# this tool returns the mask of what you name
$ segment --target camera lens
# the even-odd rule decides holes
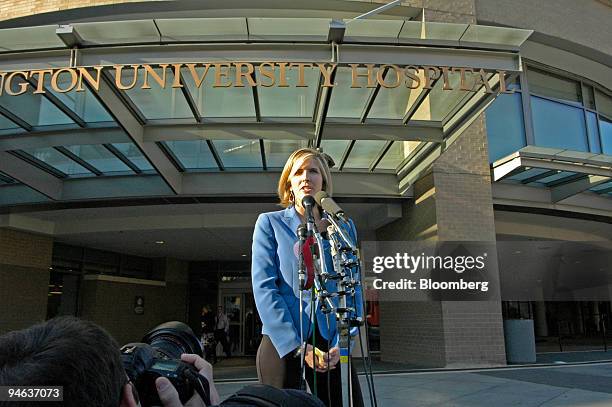
[[[189,326],[179,321],[171,321],[159,325],[151,330],[143,337],[142,341],[149,344],[163,357],[169,359],[175,359],[180,360],[180,355],[184,353],[196,354],[202,357],[202,349],[199,341]]]

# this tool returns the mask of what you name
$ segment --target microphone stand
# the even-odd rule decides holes
[[[343,407],[353,407],[350,359],[350,331],[353,326],[358,326],[362,323],[357,313],[357,309],[355,298],[355,287],[361,284],[353,276],[354,268],[358,273],[359,267],[359,260],[356,256],[356,245],[346,234],[333,216],[328,213],[328,219],[331,223],[327,231],[331,241],[331,248],[336,274],[335,278],[339,279],[339,288],[337,294],[339,298],[339,305],[336,309],[336,316],[338,324],[341,376],[347,379],[342,381],[342,393]],[[350,308],[346,296],[350,296],[354,299]]]
[[[361,318],[357,316],[357,309],[355,297],[355,287],[361,284],[353,277],[353,269],[359,270],[359,260],[356,256],[356,245],[347,235],[338,223],[333,214],[326,213],[331,224],[328,228],[331,250],[336,275],[329,274],[325,258],[323,239],[314,222],[312,197],[308,196],[303,199],[303,205],[305,209],[306,225],[308,237],[314,236],[319,250],[318,257],[313,253],[313,264],[315,275],[314,284],[324,315],[335,311],[338,324],[341,371],[341,376],[347,377],[342,382],[342,398],[344,407],[353,407],[350,359],[350,333],[351,327],[361,325]],[[339,280],[339,289],[335,292],[331,293],[326,289],[326,280]],[[339,296],[339,305],[337,308],[331,298]],[[349,294],[353,299],[353,306],[349,307],[347,300]],[[315,311],[313,325],[316,331],[316,313]],[[316,383],[314,392],[316,396]],[[308,197],[312,201],[307,201]]]
[[[306,227],[302,224],[297,228],[297,234],[299,239],[298,256],[299,295],[299,308],[300,338],[300,345],[301,349],[300,358],[300,386],[301,390],[306,390],[306,384],[304,362],[304,357],[305,350],[304,343],[303,320],[303,292],[305,288],[305,280],[306,268],[304,259],[303,250],[306,240],[308,232]]]

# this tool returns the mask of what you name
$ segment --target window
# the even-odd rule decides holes
[[[601,88],[582,80],[564,77],[527,66],[524,78],[528,81],[521,87],[514,86],[515,94],[500,94],[485,112],[489,146],[489,161],[493,162],[509,155],[527,145],[531,145],[582,152],[612,155],[612,97]],[[522,112],[528,109],[521,103],[529,100],[531,120],[525,124]]]
[[[612,120],[607,119],[601,116],[600,117],[599,123],[601,134],[601,145],[602,153],[612,155]]]
[[[581,104],[582,100],[580,88],[580,83],[568,79],[562,78],[548,74],[529,68],[527,71],[527,76],[530,93],[533,95],[538,95],[554,99]]]
[[[522,110],[521,97],[520,93],[506,94],[499,95],[486,111],[486,126],[488,134],[489,152],[489,161],[493,162],[510,154],[518,150],[526,145],[524,123]]]
[[[588,151],[584,114],[583,109],[559,103],[535,96],[531,96],[531,103],[533,123],[533,130],[536,145],[546,147],[555,147],[578,151]]]

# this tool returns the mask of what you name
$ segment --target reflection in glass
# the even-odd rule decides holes
[[[11,177],[4,173],[0,172],[0,185],[8,184],[12,184],[17,183],[17,181]]]
[[[601,145],[602,153],[612,155],[612,121],[611,121],[601,116],[600,117],[599,123],[601,135]]]
[[[39,94],[33,94],[31,84],[27,92],[17,96],[8,95],[5,91],[0,97],[0,105],[2,106],[32,126],[39,126],[69,124],[75,124],[72,120],[46,98]],[[17,79],[13,81],[13,90],[17,91],[20,82]]]
[[[189,118],[195,120],[195,119],[180,88],[172,88],[171,85],[174,80],[172,69],[166,69],[166,84],[165,88],[161,88],[159,84],[149,74],[148,83],[151,89],[141,89],[144,82],[144,70],[139,68],[135,87],[125,91],[127,95],[147,119],[182,119]],[[125,87],[134,81],[134,69],[127,67],[121,73],[122,83]],[[158,68],[153,70],[162,78],[162,69]],[[113,78],[115,78],[116,71],[111,70]]]
[[[411,89],[405,85],[407,81],[409,86],[414,86],[413,82],[410,78],[404,77],[402,72],[402,82],[400,86],[393,88],[387,88],[381,87],[375,100],[368,116],[370,118],[393,119],[402,119],[406,112],[409,99],[412,97],[412,101],[421,91],[422,87]],[[395,83],[397,79],[395,71],[389,70],[385,77],[386,83]]]
[[[601,184],[600,184],[592,188],[590,188],[590,191],[596,192],[605,190],[612,187],[612,181],[611,181]]]
[[[590,112],[586,111],[587,122],[588,138],[590,151],[596,153],[601,153],[601,147],[600,143],[599,132],[597,122],[597,117],[595,113]]]
[[[590,109],[595,109],[595,99],[593,87],[585,84],[583,82],[582,87],[582,95],[584,103],[584,106]]]
[[[376,167],[376,169],[384,169],[395,170],[399,164],[404,158],[404,153],[403,142],[399,141],[394,141],[390,148],[385,154],[383,158]]]
[[[335,81],[337,84],[333,89],[331,96],[328,112],[328,117],[357,118],[361,116],[370,93],[373,92],[373,88],[367,88],[368,78],[361,76],[357,78],[358,84],[363,87],[357,88],[351,88],[352,80],[352,67],[338,67]],[[358,68],[357,71],[360,75],[367,75],[367,68]],[[374,70],[373,74],[375,82],[376,71]]]
[[[100,145],[75,145],[71,146],[66,146],[66,148],[77,156],[103,173],[118,172],[133,172],[130,168],[104,147]]]
[[[394,141],[391,147],[380,162],[376,167],[376,169],[385,169],[396,170],[399,165],[405,158],[409,156],[412,151],[422,142],[419,141]]]
[[[338,169],[340,167],[343,155],[347,148],[350,142],[349,140],[323,140],[321,143],[321,147],[322,151],[328,155],[334,160],[335,164],[333,168]]]
[[[354,145],[343,168],[346,169],[354,168],[356,169],[369,168],[369,167],[380,152],[383,147],[384,147],[385,141],[381,140],[357,140]]]
[[[76,92],[76,88],[68,92],[63,93],[54,91],[51,86],[51,77],[47,75],[45,78],[45,85],[46,91],[51,93],[55,96],[71,110],[86,122],[99,122],[114,121],[110,115],[91,92],[87,87],[83,86],[84,90]],[[70,75],[60,75],[57,82],[60,89],[67,89],[70,85]]]
[[[24,149],[23,151],[37,159],[44,162],[65,174],[71,176],[94,175],[90,171],[86,169],[58,151],[49,147],[42,148]]]
[[[127,158],[141,170],[144,171],[153,170],[152,166],[149,162],[142,154],[140,150],[132,143],[113,143],[112,145],[116,148]]]
[[[262,162],[260,148],[260,144],[258,139],[252,140],[244,139],[246,140],[214,140],[213,143],[224,167],[229,168],[262,168]]]
[[[551,183],[574,175],[577,173],[565,171],[560,171],[553,175],[543,178],[537,180],[536,183],[542,184],[546,184]]]
[[[264,140],[264,148],[266,160],[266,164],[268,168],[283,168],[288,158],[292,152],[298,149],[307,147],[307,140]]]
[[[418,21],[405,21],[405,22],[400,32],[399,39],[410,38],[414,39],[415,38],[433,40],[459,40],[469,26],[466,24],[445,23],[427,22],[423,23]]]
[[[45,202],[51,201],[51,199],[33,189],[21,184],[18,184],[1,189],[0,198],[0,205],[9,205],[26,203]]]
[[[201,115],[208,118],[223,117],[255,117],[255,110],[253,96],[253,91],[243,76],[242,80],[245,87],[213,87],[215,80],[215,74],[214,67],[211,66],[207,72],[199,87],[195,83],[200,81],[205,71],[205,67],[196,67],[193,72],[188,68],[182,68],[181,74],[184,82],[196,104]],[[233,65],[230,69],[225,68],[229,73],[226,83],[235,82],[236,70]]]
[[[530,93],[540,95],[570,102],[581,103],[581,98],[580,83],[567,79],[554,76],[528,68],[527,75]]]
[[[533,168],[526,170],[514,175],[507,178],[505,179],[515,181],[520,181],[527,180],[527,179],[544,173],[549,171],[548,169],[536,168]]]
[[[595,97],[596,107],[598,112],[602,113],[612,119],[612,98],[606,95],[599,91],[595,91]]]
[[[583,110],[537,97],[531,96],[531,102],[535,143],[536,145],[544,147],[562,148],[577,151],[588,151],[586,140],[586,131]]]
[[[19,128],[16,124],[11,121],[0,115],[0,131],[3,130],[11,130],[11,131],[6,133],[12,133],[14,129],[15,130]]]
[[[298,83],[298,68],[286,69],[286,75],[288,87],[279,87],[279,76],[276,77],[276,86],[272,87],[258,87],[258,92],[261,114],[264,117],[312,117],[314,110],[314,106],[320,71],[316,68],[304,68],[304,82],[309,85],[306,87],[298,87],[294,86]]]
[[[489,162],[493,162],[518,150],[526,145],[524,125],[521,100],[521,95],[517,93],[513,94],[500,94],[491,104],[487,109],[485,114],[488,139]]]
[[[438,80],[418,109],[413,118],[417,120],[429,120],[440,121],[444,120],[454,107],[458,105],[461,100],[470,98],[474,93],[460,89],[461,83],[461,76],[459,72],[451,72],[448,76],[448,80],[449,86],[454,90],[444,90],[444,82],[442,79]],[[465,72],[465,84],[469,89],[475,84],[475,80],[481,75],[469,72]],[[491,78],[491,74],[487,74],[487,79]]]
[[[205,140],[189,140],[187,141],[168,141],[164,143],[177,158],[182,166],[187,169],[218,169],[218,166]]]

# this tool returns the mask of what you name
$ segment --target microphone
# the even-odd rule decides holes
[[[316,203],[314,198],[310,195],[305,195],[302,200],[302,205],[305,210],[305,214],[306,220],[309,223],[314,223],[313,210],[314,206]]]
[[[316,254],[316,243],[313,235],[306,237],[306,226],[302,225],[298,229],[298,235],[300,239],[294,246],[294,253],[303,263],[303,270],[299,270],[300,276],[300,289],[310,289],[314,282],[315,268],[313,254]]]
[[[349,222],[345,216],[344,212],[340,206],[336,204],[336,202],[324,191],[320,191],[315,195],[315,199],[318,205],[320,205],[325,211],[329,213],[333,216],[339,218],[344,221]]]

